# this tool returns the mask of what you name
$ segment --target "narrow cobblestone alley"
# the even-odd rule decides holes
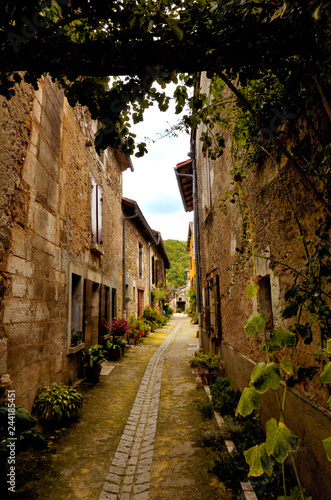
[[[205,396],[203,389],[198,389],[188,363],[197,346],[196,328],[184,314],[176,314],[164,328],[150,334],[139,347],[130,348],[127,355],[118,362],[108,375],[101,375],[100,383],[95,386],[83,383],[76,388],[83,393],[85,402],[82,414],[78,421],[65,429],[55,430],[54,435],[59,434],[49,449],[40,454],[23,453],[21,459],[21,475],[19,492],[24,499],[52,499],[124,500],[191,499],[230,499],[231,495],[207,469],[212,460],[210,451],[199,444],[199,436],[204,426],[203,418],[197,408],[197,400],[204,400]]]

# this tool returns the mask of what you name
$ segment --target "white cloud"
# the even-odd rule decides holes
[[[174,170],[175,164],[187,160],[190,147],[188,134],[180,133],[178,137],[165,137],[147,145],[148,154],[141,158],[132,157],[134,172],[127,170],[123,175],[123,196],[135,200],[138,204],[150,226],[161,233],[163,239],[178,239],[185,242],[188,234],[188,224],[193,218],[193,213],[185,213],[182,203]],[[137,142],[144,141],[144,138],[157,139],[157,133],[164,135],[165,130],[176,123],[179,117],[173,111],[161,112],[155,106],[146,110],[144,122],[132,126],[132,131],[137,134]]]

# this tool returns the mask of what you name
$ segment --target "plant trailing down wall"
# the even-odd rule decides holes
[[[285,415],[287,390],[301,384],[309,384],[318,374],[322,384],[331,384],[331,343],[330,334],[331,312],[328,301],[331,297],[328,292],[330,285],[330,274],[326,263],[330,257],[330,240],[329,236],[330,224],[324,224],[316,232],[316,240],[307,242],[303,236],[303,244],[307,259],[304,267],[299,270],[291,269],[296,275],[294,282],[285,295],[285,306],[282,311],[282,317],[294,321],[288,328],[277,327],[268,332],[266,316],[260,312],[251,315],[244,328],[245,334],[249,337],[260,335],[264,338],[261,349],[265,354],[265,361],[257,363],[251,375],[249,388],[244,389],[235,414],[247,416],[260,407],[260,396],[269,390],[273,390],[279,406],[279,418],[271,418],[266,424],[266,441],[246,451],[245,455],[252,476],[258,476],[265,473],[271,475],[276,462],[282,463],[284,498],[293,498],[287,494],[284,462],[290,457],[298,485],[292,493],[302,499],[308,498],[301,485],[293,454],[299,451],[299,439],[293,431],[287,427]],[[316,354],[316,360],[322,360],[322,367],[313,363],[306,366],[300,366],[300,356],[297,349],[299,338],[303,339],[303,346],[311,345],[313,338],[312,329],[314,325],[318,325],[321,337],[320,348]],[[254,273],[251,284],[247,285],[246,292],[249,299],[257,296],[258,308],[261,312],[259,296],[259,280],[256,274],[253,229],[250,225],[250,238]],[[331,436],[323,440],[323,445],[328,458],[331,462]],[[282,395],[278,391],[283,380],[284,384]],[[327,401],[327,405],[331,408],[331,396]],[[300,353],[302,354],[303,348],[301,344]]]

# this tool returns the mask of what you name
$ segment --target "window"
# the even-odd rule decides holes
[[[259,287],[259,296],[261,313],[265,315],[267,319],[266,328],[268,330],[273,330],[273,315],[272,308],[271,289],[270,276],[268,275],[263,277],[259,277],[258,283]]]
[[[81,329],[82,304],[82,299],[81,276],[72,273],[71,278],[71,328],[74,328],[76,331]]]
[[[143,249],[141,244],[139,242],[139,278],[142,278],[143,272]]]
[[[112,288],[112,319],[116,319],[117,317],[117,296],[116,289]]]
[[[102,191],[92,177],[91,192],[91,223],[92,241],[93,243],[102,244],[101,234],[102,224]]]
[[[152,270],[151,268],[152,274],[152,284],[155,284],[155,259],[153,255],[152,257],[151,266]]]

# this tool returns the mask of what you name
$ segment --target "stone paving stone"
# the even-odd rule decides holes
[[[125,469],[125,468],[127,464],[127,460],[123,460],[113,459],[112,464],[114,466],[115,466]]]
[[[137,475],[138,474],[150,473],[152,468],[152,462],[151,464],[147,466],[148,465],[141,466],[140,464],[137,471]]]
[[[122,476],[116,475],[118,474],[110,473],[106,476],[106,481],[110,483],[111,483],[119,484],[120,486],[122,480]]]
[[[148,491],[149,489],[149,483],[145,483],[147,484],[137,485],[134,487],[134,491],[135,495],[137,493],[145,492],[143,491]]]
[[[118,500],[118,498],[117,494],[113,494],[105,491],[102,491],[99,497],[99,500]]]
[[[130,458],[128,463],[130,464],[128,465],[137,465],[138,461],[138,456],[131,456],[131,458]]]
[[[112,465],[111,466],[109,470],[109,473],[114,473],[119,475],[123,475],[125,470],[125,468],[124,467],[120,467]]]
[[[126,470],[126,477],[129,476],[134,475],[136,470],[136,467],[132,465],[129,465]]]
[[[114,458],[117,459],[122,460],[126,460],[128,458],[128,454],[126,453],[120,452],[118,449],[115,453]]]
[[[122,436],[121,440],[123,440],[129,442],[133,442],[133,436],[129,435],[124,432],[124,434]]]
[[[150,473],[146,472],[147,473],[139,474],[137,475],[136,484],[150,483]]]
[[[140,493],[133,496],[133,500],[148,500],[148,491],[146,492]]]
[[[124,484],[132,486],[131,485],[133,484],[134,480],[134,475],[128,475],[126,476],[125,476],[124,480]]]
[[[105,482],[103,487],[103,491],[107,491],[107,492],[116,494],[118,493],[120,489],[120,485],[118,484],[111,483]]]
[[[153,456],[153,451],[150,451],[142,453],[140,459],[141,457],[141,460],[148,458],[152,458]]]
[[[122,499],[120,500],[130,500],[130,493],[122,493],[120,498]],[[117,500],[117,498],[115,499]]]

